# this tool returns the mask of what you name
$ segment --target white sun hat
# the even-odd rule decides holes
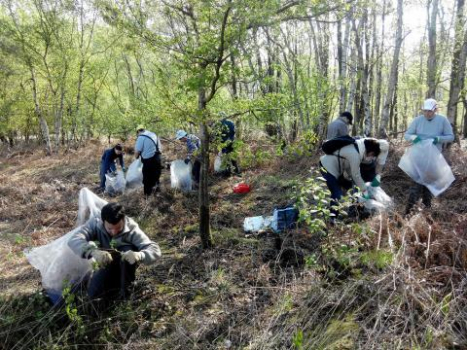
[[[438,104],[436,100],[431,98],[424,100],[422,111],[423,110],[434,111],[437,107],[438,109]]]
[[[184,137],[187,136],[187,132],[183,130],[178,130],[176,133],[175,139],[178,140],[179,140]]]

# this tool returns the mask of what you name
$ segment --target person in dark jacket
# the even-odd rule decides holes
[[[339,117],[328,125],[327,136],[328,140],[336,137],[349,135],[349,125],[352,125],[353,120],[353,116],[350,112],[346,111],[341,113]]]
[[[106,174],[115,172],[117,169],[116,164],[117,159],[123,171],[126,171],[124,164],[122,147],[121,144],[117,144],[112,148],[105,150],[103,154],[101,159],[100,172],[100,187],[103,191],[105,188],[106,177],[105,176]]]
[[[235,174],[239,174],[240,173],[237,161],[232,157],[232,153],[234,150],[233,144],[235,139],[235,126],[233,122],[225,117],[225,113],[219,113],[224,118],[220,122],[219,132],[220,140],[222,143],[223,149],[222,147],[221,153],[227,157],[227,162],[228,162],[226,171],[227,175],[230,175],[232,171],[232,167]]]
[[[84,259],[94,259],[97,263],[99,268],[93,272],[86,287],[89,297],[93,299],[104,297],[128,297],[131,292],[131,284],[135,279],[135,274],[137,267],[140,263],[148,265],[155,263],[162,253],[158,244],[149,239],[146,235],[133,220],[125,215],[123,206],[117,203],[108,203],[101,209],[101,218],[92,218],[75,232],[68,242],[70,249],[77,255]]]

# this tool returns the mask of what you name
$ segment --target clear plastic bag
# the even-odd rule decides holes
[[[399,167],[416,182],[426,186],[434,196],[437,196],[446,190],[452,183],[455,179],[450,167],[437,147],[433,144],[431,138],[420,142],[407,148],[399,163]]]
[[[244,232],[257,232],[259,231],[268,229],[273,227],[274,225],[274,217],[272,216],[262,217],[264,216],[258,216],[256,217],[248,217],[244,219],[243,228],[244,228]],[[277,223],[276,226],[277,228]]]
[[[192,179],[191,175],[192,169],[191,163],[187,164],[182,160],[176,160],[171,163],[170,171],[171,169],[171,188],[176,189],[182,190],[183,192],[187,192],[192,190]]]
[[[221,151],[220,153],[216,155],[214,163],[214,170],[216,173],[224,171],[226,169],[224,156],[223,155]]]
[[[126,184],[127,188],[133,188],[131,189],[142,187],[143,185],[143,178],[142,169],[143,165],[141,160],[139,158],[132,162],[128,169],[126,176]]]
[[[106,174],[105,192],[109,194],[110,195],[115,195],[120,194],[124,191],[126,186],[126,182],[124,174],[122,170],[118,170],[118,171],[110,174]]]
[[[392,198],[388,195],[386,193],[381,187],[373,187],[368,184],[368,191],[371,199],[364,201],[365,208],[371,211],[383,212],[392,209],[394,204]]]
[[[73,252],[68,246],[68,240],[81,226],[78,227],[59,238],[46,245],[27,250],[25,252],[26,257],[31,265],[40,271],[42,279],[42,285],[49,295],[60,295],[65,283],[76,284],[81,282],[92,270],[91,261],[80,257]],[[81,225],[90,219],[100,215],[101,208],[108,203],[97,196],[86,188],[80,190],[79,199],[79,205],[77,225]]]

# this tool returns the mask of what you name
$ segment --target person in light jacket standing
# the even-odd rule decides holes
[[[410,125],[405,134],[405,139],[413,144],[415,144],[423,140],[431,139],[441,152],[443,144],[451,142],[455,139],[451,125],[446,117],[438,114],[438,104],[436,100],[429,98],[424,101],[422,109],[423,114],[415,118]],[[416,183],[410,188],[405,214],[409,214],[411,210],[421,197],[424,207],[431,208],[432,194],[426,186]]]
[[[154,187],[157,193],[160,190],[159,183],[162,168],[161,159],[162,146],[159,137],[154,133],[147,130],[142,126],[138,126],[137,131],[137,135],[138,135],[135,146],[135,158],[137,159],[141,156],[143,166],[142,170],[143,178],[144,193],[147,197],[151,195]]]

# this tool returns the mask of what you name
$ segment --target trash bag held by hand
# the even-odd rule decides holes
[[[48,244],[25,251],[26,258],[32,266],[40,271],[42,279],[42,285],[49,296],[59,298],[63,289],[66,284],[75,284],[81,282],[92,270],[91,260],[83,259],[74,253],[68,246],[68,242],[71,236],[88,220],[100,216],[101,209],[107,202],[97,196],[86,188],[83,188],[79,193],[78,227]]]
[[[433,144],[432,139],[423,140],[407,148],[399,163],[399,167],[416,182],[426,186],[434,196],[437,196],[446,190],[451,185],[455,178],[449,166],[441,153],[435,145]]]
[[[118,170],[115,175],[113,174],[106,174],[106,179],[105,192],[109,194],[110,195],[115,195],[120,194],[124,191],[126,186],[126,182],[124,174],[122,170]]]
[[[126,179],[127,183],[126,184],[127,188],[138,188],[143,186],[143,180],[142,167],[143,165],[139,157],[138,159],[134,160],[129,167],[126,175]]]
[[[192,187],[192,179],[191,175],[192,167],[191,163],[185,164],[184,160],[176,160],[171,163],[170,172],[171,170],[171,188],[181,190],[185,192],[191,191]]]

